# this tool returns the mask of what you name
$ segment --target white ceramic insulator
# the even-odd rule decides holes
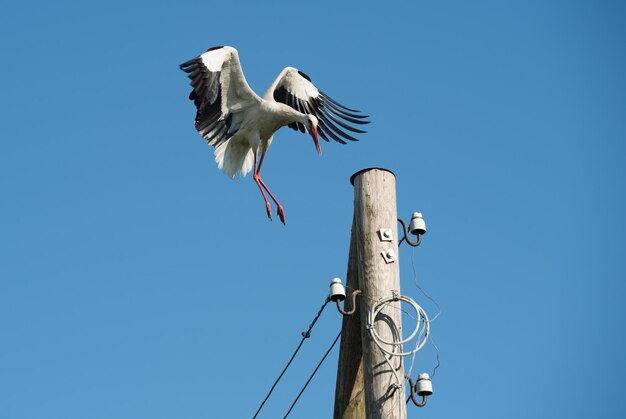
[[[422,235],[426,233],[426,227],[425,222],[421,213],[415,212],[412,216],[410,223],[409,231],[415,235],[419,234]]]
[[[330,284],[330,298],[333,302],[337,300],[342,301],[346,298],[346,294],[345,289],[340,278],[334,278]]]
[[[429,375],[424,373],[419,375],[418,380],[416,386],[416,393],[420,396],[430,396],[433,392],[432,383],[430,380]]]

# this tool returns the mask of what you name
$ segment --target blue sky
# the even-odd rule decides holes
[[[76,2],[6,1],[0,14],[0,117],[2,129],[0,155],[0,419],[192,418],[251,417],[324,300],[332,276],[345,278],[353,199],[350,174],[376,165],[396,172],[399,215],[424,212],[429,232],[420,249],[400,251],[402,293],[414,298],[433,316],[437,308],[418,291],[415,280],[435,298],[444,312],[431,326],[442,360],[433,382],[436,392],[425,409],[409,408],[409,417],[552,418],[622,418],[626,413],[624,308],[626,105],[626,5],[617,1],[490,1],[387,2],[370,5],[362,2]],[[310,138],[287,129],[279,131],[265,162],[263,177],[285,206],[287,226],[267,220],[259,192],[250,178],[231,182],[214,164],[211,150],[194,131],[188,81],[177,65],[217,44],[237,47],[249,85],[261,94],[283,67],[290,65],[305,71],[320,88],[339,101],[370,114],[372,122],[358,144],[322,144],[323,156],[317,157]],[[340,328],[340,315],[326,309],[298,357],[259,417],[282,417]],[[331,417],[338,352],[335,348],[289,417],[318,418]],[[432,346],[419,353],[413,370],[431,372],[436,362]]]

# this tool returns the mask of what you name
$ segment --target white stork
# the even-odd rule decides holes
[[[193,89],[188,98],[194,102],[197,109],[195,127],[208,144],[215,148],[215,159],[219,168],[232,178],[236,178],[240,173],[243,177],[254,168],[253,177],[264,199],[268,216],[272,220],[271,207],[265,192],[269,195],[276,205],[280,220],[285,223],[284,209],[261,178],[260,173],[265,155],[277,130],[286,125],[295,130],[306,131],[312,136],[317,152],[321,154],[318,133],[327,142],[330,138],[345,145],[345,140],[357,140],[336,126],[357,133],[365,132],[349,124],[367,124],[366,115],[359,115],[359,111],[343,106],[316,88],[306,74],[289,66],[281,72],[261,98],[252,91],[245,79],[236,49],[226,46],[209,48],[205,53],[180,65],[180,69],[188,73]]]

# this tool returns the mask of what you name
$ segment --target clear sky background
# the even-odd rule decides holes
[[[426,409],[409,408],[410,418],[625,418],[626,170],[626,5],[620,1],[565,1],[265,2],[159,1],[55,2],[6,0],[0,8],[0,195],[0,419],[251,418],[324,300],[332,276],[345,278],[353,200],[349,176],[361,169],[377,165],[396,172],[399,215],[423,211],[429,230],[419,250],[400,249],[402,292],[418,300],[432,317],[438,310],[417,288],[416,281],[436,299],[443,311],[431,328],[442,359],[433,381],[435,392]],[[250,177],[232,182],[215,167],[211,150],[196,133],[188,80],[177,65],[218,44],[238,48],[247,81],[260,94],[285,65],[304,70],[322,90],[341,102],[370,114],[372,122],[358,144],[322,143],[323,156],[318,158],[309,137],[284,128],[277,135],[264,165],[264,178],[286,207],[287,226],[267,219],[261,197]],[[340,315],[328,308],[259,418],[281,418],[340,328]],[[295,418],[324,418],[332,415],[338,348],[334,349],[291,414]],[[432,372],[437,360],[430,345],[417,355],[414,372]]]

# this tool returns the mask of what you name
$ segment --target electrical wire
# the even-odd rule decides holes
[[[373,341],[383,353],[383,358],[388,365],[396,381],[397,382],[389,387],[395,391],[400,390],[404,395],[404,379],[400,377],[391,362],[392,357],[403,357],[412,355],[414,356],[424,345],[428,339],[430,328],[430,324],[426,313],[416,302],[409,297],[393,292],[391,296],[380,298],[373,303],[368,311],[366,327]],[[390,341],[382,338],[376,330],[374,324],[377,317],[382,310],[387,307],[395,308],[389,304],[399,301],[408,303],[415,311],[416,326],[412,333],[405,339],[401,338]],[[407,352],[402,352],[402,345],[414,339],[417,336],[415,348],[411,351]],[[385,348],[383,345],[391,346],[391,351]],[[399,398],[397,402],[402,403],[403,398]],[[397,308],[403,311],[401,307]]]
[[[374,342],[383,352],[392,356],[408,356],[412,355],[421,349],[429,337],[430,325],[427,315],[423,309],[413,300],[410,297],[402,295],[392,295],[378,300],[377,304],[373,305],[368,313],[367,325],[366,325]],[[398,300],[406,302],[413,307],[417,315],[418,320],[415,329],[408,338],[397,341],[389,341],[384,339],[379,335],[374,327],[375,320],[378,314],[390,303]],[[412,351],[406,352],[391,352],[383,347],[382,343],[389,346],[400,346],[412,340],[418,334],[418,340],[416,346]],[[421,327],[422,322],[424,326]]]
[[[442,309],[436,300],[429,295],[422,286],[420,286],[415,265],[415,253],[414,248],[411,254],[411,264],[412,268],[414,285],[417,287],[420,292],[436,306],[437,312],[434,317],[429,321],[435,322],[442,313]],[[437,370],[441,364],[440,359],[440,353],[437,345],[436,344],[431,334],[429,339],[436,352],[436,359],[437,363],[432,372],[431,377],[435,376]],[[414,365],[415,359],[415,355],[413,355],[408,375],[410,376]]]
[[[436,351],[436,359],[437,363],[433,370],[433,371],[430,377],[432,378],[435,376],[436,372],[436,371],[440,366],[441,365],[440,360],[440,355],[439,350],[432,337],[432,335],[431,334],[430,339],[431,343],[435,349]]]
[[[320,367],[326,358],[332,350],[339,339],[341,335],[341,330],[334,340],[330,347],[319,362],[309,378],[304,385],[300,392],[295,399],[287,412],[283,418],[284,419],[288,416],[297,402]]]
[[[417,274],[415,266],[414,251],[411,254],[411,260],[413,275],[414,284],[424,296],[430,300],[437,308],[437,314],[429,321],[433,322],[441,315],[442,311],[440,306],[437,301],[433,298],[420,286],[418,281]]]
[[[440,352],[429,329],[428,341],[429,339],[436,352],[436,359],[437,363],[434,368],[431,377],[435,376],[437,369],[441,366],[440,357]],[[420,316],[416,316],[412,313],[400,307],[388,306],[389,308],[400,311],[417,322],[421,321]],[[417,352],[422,348],[411,351],[412,355],[412,360],[408,375],[411,376]],[[376,298],[362,296],[361,297],[366,299],[372,306],[376,304],[381,300]],[[438,306],[438,311],[434,318],[429,320],[429,322],[433,322],[442,312],[437,303],[433,298],[432,301]],[[416,346],[420,343],[423,336],[423,332],[420,332],[418,338],[416,341]],[[355,289],[346,285],[346,289],[347,289],[353,292]],[[426,295],[423,289],[420,290]],[[420,288],[418,284],[415,285]]]
[[[299,344],[284,368],[278,377],[273,384],[268,393],[264,399],[253,417],[255,419],[258,415],[262,409],[264,405],[269,398],[275,388],[289,367],[296,356],[298,352],[302,346],[305,340],[311,336],[311,331],[316,323],[327,304],[330,302],[330,298],[326,298],[324,303],[319,310],[309,327],[306,331],[301,333],[302,338]]]

